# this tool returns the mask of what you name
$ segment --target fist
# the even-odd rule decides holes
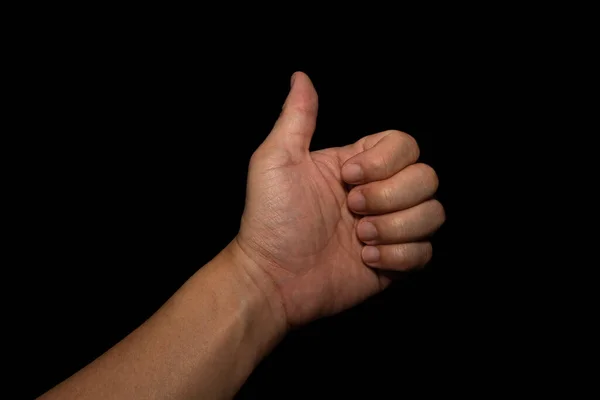
[[[315,129],[318,105],[317,94],[310,80],[305,74],[298,72],[292,77],[291,88],[281,114],[272,131],[250,159],[246,203],[239,232],[233,243],[245,260],[244,268],[285,321],[288,327],[298,326],[314,319],[341,311],[388,287],[393,272],[423,267],[432,257],[432,248],[427,238],[440,227],[445,219],[443,206],[432,198],[438,186],[438,178],[431,167],[418,162],[419,146],[409,134],[393,130],[372,134],[346,146],[309,152],[309,144]]]

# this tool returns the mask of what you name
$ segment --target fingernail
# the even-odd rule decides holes
[[[377,247],[371,246],[365,246],[363,249],[362,254],[363,260],[368,263],[374,263],[378,261],[380,257],[380,253]]]
[[[296,76],[296,73],[292,74],[290,81],[290,88],[292,88],[294,84]]]
[[[357,231],[358,235],[361,240],[366,241],[372,240],[376,238],[378,234],[375,225],[370,222],[364,221],[358,225]]]
[[[348,206],[353,210],[358,211],[362,211],[366,209],[366,200],[363,194],[358,191],[354,191],[349,194],[348,199]]]
[[[359,181],[363,178],[363,171],[360,165],[356,164],[345,164],[342,169],[342,176],[345,181],[351,183]]]

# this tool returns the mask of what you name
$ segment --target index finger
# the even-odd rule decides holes
[[[342,177],[345,182],[352,184],[359,184],[386,179],[392,176],[407,166],[416,162],[419,156],[420,151],[415,139],[411,136],[401,131],[392,130],[383,132],[380,139],[362,152],[355,155],[347,160],[342,167]],[[369,146],[366,142],[365,147]]]

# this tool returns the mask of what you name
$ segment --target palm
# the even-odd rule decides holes
[[[349,155],[341,148],[332,148],[307,154],[300,163],[280,162],[270,159],[255,164],[251,169],[247,208],[244,214],[243,225],[250,225],[248,231],[260,232],[260,238],[255,241],[265,244],[262,250],[272,262],[268,272],[279,287],[284,300],[290,324],[300,324],[317,316],[328,315],[352,306],[380,290],[385,282],[376,272],[366,266],[361,259],[361,243],[356,236],[355,228],[359,218],[348,210],[346,202],[347,191],[341,178],[341,167]]]

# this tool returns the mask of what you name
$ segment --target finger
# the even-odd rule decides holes
[[[434,233],[445,222],[445,214],[444,209],[440,202],[436,200],[430,200],[409,209],[397,212],[375,216],[370,216],[362,218],[357,227],[357,235],[360,240],[369,245],[403,243],[407,243],[421,240]]]
[[[365,141],[365,146],[371,146],[360,153],[348,159],[342,168],[342,177],[345,182],[352,184],[358,184],[386,179],[390,177],[407,166],[416,162],[419,156],[419,148],[414,138],[403,132],[392,130],[381,136],[379,140],[371,145],[368,141]]]
[[[430,260],[432,256],[432,247],[430,242],[415,242],[411,243],[386,245],[369,246],[365,246],[362,251],[362,256],[363,260],[368,266],[379,269],[387,270],[404,271],[425,266]]]
[[[290,91],[283,107],[282,111],[271,132],[265,141],[265,144],[283,149],[295,155],[300,155],[308,152],[309,147],[316,125],[316,121],[318,110],[318,96],[314,87],[309,77],[305,74],[301,72],[297,72],[292,75]]]
[[[425,164],[420,163],[408,166],[391,178],[384,180],[357,186],[351,189],[347,199],[350,210],[358,214],[382,214],[410,208],[430,198],[435,194],[439,185],[439,180],[434,169]]]

